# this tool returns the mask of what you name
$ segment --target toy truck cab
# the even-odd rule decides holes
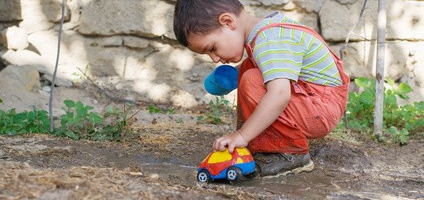
[[[247,148],[235,148],[233,153],[229,153],[228,149],[222,151],[218,151],[210,153],[200,164],[198,169],[197,180],[201,182],[209,182],[216,179],[226,179],[232,182],[240,180],[241,177],[254,173],[255,169],[255,162],[251,154]]]

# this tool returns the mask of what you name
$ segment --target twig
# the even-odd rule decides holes
[[[84,72],[79,68],[76,68],[95,86],[95,87],[103,94],[108,98],[113,100],[114,101],[122,102],[127,103],[135,104],[137,105],[140,104],[136,102],[131,100],[115,97],[112,96],[107,93],[106,90],[105,90],[99,86]]]
[[[57,72],[58,65],[60,53],[60,48],[62,33],[62,29],[64,21],[64,17],[65,7],[66,0],[63,0],[62,3],[62,8],[61,19],[59,28],[58,39],[58,43],[57,54],[54,72],[52,78],[51,84],[51,88],[49,100],[49,106],[50,124],[50,131],[53,132],[54,130],[53,111],[53,100],[54,88]]]
[[[354,30],[361,20],[363,16],[366,5],[368,0],[364,0],[364,2],[359,16],[357,21],[353,27],[352,27],[350,31],[347,35],[344,45],[343,44],[339,51],[340,56],[340,60],[341,58],[343,61],[344,51],[348,44],[350,39],[350,36],[354,34]],[[347,115],[345,110],[343,116],[345,123],[345,128],[348,129],[349,129]]]
[[[340,58],[343,59],[344,51],[344,50],[347,46],[349,42],[350,38],[351,35],[355,34],[354,31],[354,30],[361,20],[363,16],[364,11],[368,0],[364,0],[364,2],[359,16],[357,21],[353,27],[352,27],[350,31],[347,35],[346,40],[345,38],[345,43],[341,48],[339,52],[340,54]]]

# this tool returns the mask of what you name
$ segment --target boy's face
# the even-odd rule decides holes
[[[228,27],[225,23],[210,33],[206,34],[189,34],[188,41],[188,47],[191,51],[202,54],[206,54],[210,56],[214,63],[219,63],[217,62],[226,63],[236,63],[240,61],[243,57],[244,49],[244,35],[241,28],[231,25],[231,23]]]

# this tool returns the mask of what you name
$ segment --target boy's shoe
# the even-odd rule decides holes
[[[296,174],[302,172],[308,172],[314,170],[314,164],[310,157],[310,153],[304,154],[298,154],[276,153],[258,153],[253,156],[255,161],[259,169],[258,169],[261,176],[278,176],[285,175],[293,173]]]

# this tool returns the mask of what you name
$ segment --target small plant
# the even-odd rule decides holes
[[[79,68],[77,68],[81,71],[79,72],[73,72],[72,74],[75,78],[72,80],[74,84],[77,84],[82,82],[86,80],[88,78],[85,75],[85,73],[86,75],[89,67],[87,64],[84,68],[84,71]]]
[[[119,110],[115,108],[109,107],[103,115],[103,116],[95,112],[92,112],[93,107],[84,105],[83,103],[79,101],[75,102],[71,100],[65,100],[64,102],[66,106],[65,111],[67,112],[61,116],[61,126],[56,134],[61,136],[65,136],[76,140],[79,139],[104,140],[121,140],[121,134],[124,130],[127,124],[126,113]]]
[[[150,114],[157,113],[162,113],[162,110],[158,109],[157,107],[153,105],[149,105],[148,108]]]
[[[411,87],[405,83],[400,83],[397,89],[393,80],[388,79],[384,94],[383,130],[390,133],[393,141],[402,145],[407,144],[410,135],[416,133],[422,133],[424,130],[424,102],[415,102],[412,104],[408,104],[401,106],[398,105],[397,98],[408,99],[407,93],[413,92],[412,91]],[[375,92],[375,80],[371,80],[362,77],[355,79],[355,84],[363,91],[359,92],[349,92],[349,100],[346,108],[349,119],[349,127],[355,130],[368,133],[372,132],[374,112]]]
[[[36,110],[35,107],[33,111],[27,111],[20,113],[16,113],[16,109],[12,109],[6,112],[0,109],[0,135],[4,134],[9,135],[17,135],[33,133],[49,133],[50,123],[47,111],[43,110]]]
[[[174,109],[171,107],[172,108],[168,108],[167,113],[171,115],[174,114]]]
[[[395,126],[391,126],[388,130],[389,132],[392,136],[392,140],[397,143],[398,143],[402,146],[407,144],[409,139],[409,134],[408,130],[404,129],[398,130]]]
[[[60,117],[61,127],[56,130],[52,133],[50,131],[50,122],[48,112],[44,110],[40,110],[26,111],[18,114],[14,108],[8,111],[0,110],[0,135],[18,135],[32,133],[49,133],[55,135],[68,137],[73,139],[110,140],[119,141],[124,133],[127,131],[127,110],[125,104],[123,111],[117,108],[109,106],[105,111],[100,114],[91,111],[93,107],[85,105],[79,101],[75,102],[71,100],[65,100],[65,114]]]
[[[208,105],[211,112],[207,114],[206,119],[207,120],[214,124],[218,124],[222,123],[222,119],[221,119],[224,114],[231,112],[232,108],[232,106],[230,106],[230,102],[222,96],[218,96],[220,97],[216,97],[215,102],[214,101],[210,101]]]

